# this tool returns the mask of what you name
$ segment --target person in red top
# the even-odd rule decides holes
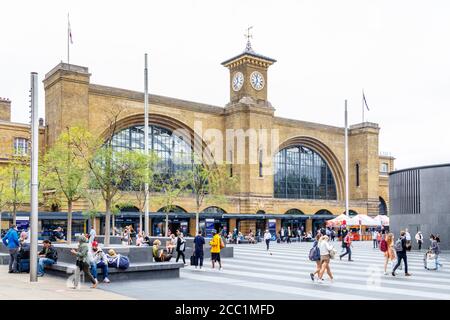
[[[344,240],[345,248],[346,252],[340,255],[340,260],[342,260],[342,256],[343,257],[348,254],[348,261],[353,261],[351,258],[351,248],[352,236],[350,230],[345,237]]]

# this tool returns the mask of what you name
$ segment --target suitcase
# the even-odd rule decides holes
[[[18,271],[22,273],[23,272],[27,272],[28,274],[30,267],[30,259],[18,259],[17,264]]]

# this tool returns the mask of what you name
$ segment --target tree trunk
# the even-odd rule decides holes
[[[111,224],[111,202],[110,200],[106,200],[105,202],[106,206],[105,221],[105,239],[104,244],[105,246],[109,246],[110,242]]]
[[[15,225],[16,225],[16,206],[14,203],[13,208],[13,214],[12,212],[13,216],[13,220],[12,224]]]
[[[114,237],[116,235],[115,220],[115,215],[113,214],[111,214],[112,224],[112,232],[111,232]]]
[[[165,237],[168,237],[168,214],[166,211],[165,224]]]
[[[196,236],[200,230],[199,227],[199,210],[197,207],[196,214],[196,228],[194,236]]]
[[[72,240],[72,210],[73,204],[71,200],[69,200],[68,202],[68,206],[67,223],[67,243],[70,244]]]

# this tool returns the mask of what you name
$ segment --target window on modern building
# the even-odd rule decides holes
[[[388,173],[389,171],[389,164],[387,163],[381,163],[380,170],[381,173]]]
[[[275,155],[274,162],[274,198],[280,198],[303,199],[320,199],[337,200],[336,187],[333,175],[329,167],[323,158],[317,153],[309,148],[300,145],[286,148],[282,150]]]
[[[14,138],[14,155],[19,155],[24,156],[22,155],[27,155],[29,151],[28,144],[28,140],[25,138]]]
[[[355,166],[356,173],[355,171],[356,179],[356,186],[359,187],[360,185],[360,167],[358,162]]]
[[[263,177],[263,151],[264,150],[260,149],[259,154],[259,177]]]

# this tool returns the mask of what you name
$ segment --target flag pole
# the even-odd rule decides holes
[[[345,211],[348,218],[349,216],[349,188],[348,169],[348,125],[347,104],[347,100],[345,100]]]
[[[69,12],[67,15],[67,23],[68,21],[67,30],[67,62],[70,68],[70,27]]]
[[[147,157],[150,150],[148,150],[149,144],[148,138],[149,130],[148,125],[149,127],[148,110],[148,80],[147,57],[147,53],[145,53],[145,57],[144,80],[144,152]],[[145,185],[145,195],[144,200],[145,198],[144,212],[145,210],[144,217],[144,231],[147,236],[150,236],[149,219],[149,194],[148,173],[148,169],[147,171]]]
[[[364,113],[364,106],[365,108],[364,103],[364,90],[362,90],[362,122],[363,124],[365,120]]]

